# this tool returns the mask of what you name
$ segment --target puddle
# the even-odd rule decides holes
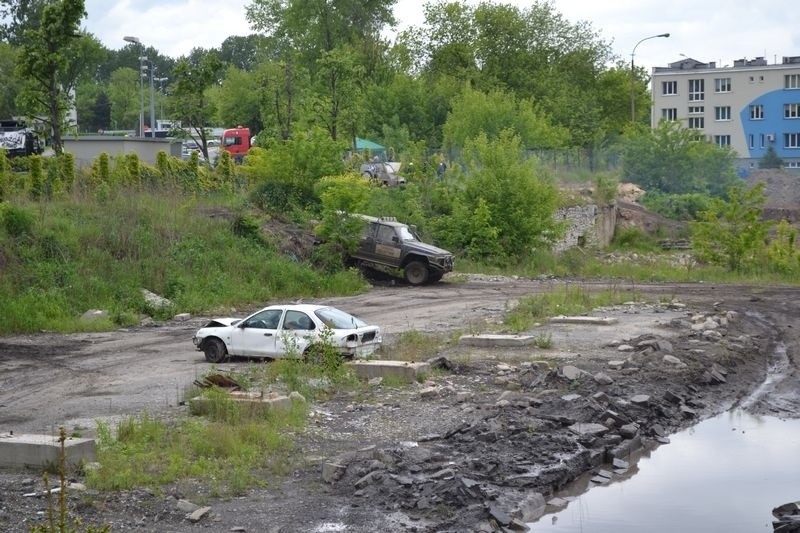
[[[530,525],[533,532],[547,531],[593,533],[622,533],[627,532],[672,533],[678,531],[773,532],[771,509],[800,498],[800,421],[750,415],[741,410],[734,410],[705,421],[685,431],[670,436],[671,443],[645,453],[626,475],[617,477],[608,485],[596,486],[571,501],[566,507],[544,516]],[[579,481],[569,487],[574,495],[587,487],[588,480]],[[572,497],[567,490],[556,496]]]

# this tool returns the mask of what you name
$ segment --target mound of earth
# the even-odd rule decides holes
[[[786,219],[792,223],[800,222],[800,182],[800,175],[781,169],[761,169],[751,173],[745,180],[748,186],[752,187],[759,183],[763,183],[765,187],[764,191],[767,198],[764,213],[766,218],[774,220]]]

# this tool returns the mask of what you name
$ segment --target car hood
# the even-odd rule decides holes
[[[453,254],[448,251],[429,244],[418,241],[405,241],[404,244],[408,249],[410,251],[416,251],[421,252],[428,255],[441,255],[452,256]]]
[[[204,328],[215,327],[228,327],[234,325],[242,320],[239,318],[214,318],[202,327]]]

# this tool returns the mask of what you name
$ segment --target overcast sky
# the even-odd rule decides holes
[[[736,59],[764,56],[770,64],[786,56],[800,56],[800,10],[796,0],[614,0],[610,3],[599,0],[553,0],[552,5],[571,22],[588,21],[605,41],[611,42],[614,52],[626,61],[630,61],[632,49],[641,38],[668,32],[671,37],[652,39],[642,43],[636,48],[635,63],[648,69],[681,59],[681,54],[705,62],[716,61],[718,66],[729,65]],[[84,26],[109,48],[118,49],[125,45],[123,36],[138,36],[145,45],[156,47],[161,53],[174,57],[185,55],[194,47],[216,47],[230,35],[248,35],[251,31],[245,19],[244,8],[253,0],[86,0],[87,15]],[[395,14],[402,27],[422,23],[422,2],[414,0],[397,0]],[[533,4],[529,0],[493,0],[497,3],[509,3],[522,8]]]

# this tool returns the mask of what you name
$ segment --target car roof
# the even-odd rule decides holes
[[[408,227],[407,224],[402,223],[398,221],[393,217],[377,217],[366,215],[357,214],[356,216],[368,222],[373,223],[378,223],[390,226],[399,227]]]
[[[327,305],[307,304],[277,304],[275,305],[268,306],[260,310],[261,311],[274,309],[302,311],[308,313],[312,313],[320,309],[332,307]]]

